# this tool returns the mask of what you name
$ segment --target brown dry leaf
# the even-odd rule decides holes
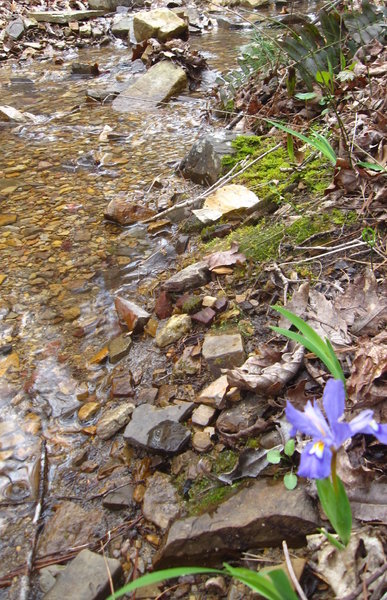
[[[304,318],[306,311],[308,303],[310,286],[308,282],[303,282],[294,293],[290,301],[286,306],[286,309],[294,313],[301,318]],[[279,327],[289,329],[291,325],[290,321],[285,317],[281,314],[278,324]]]
[[[340,346],[344,346],[351,343],[351,339],[348,334],[347,329],[347,323],[335,306],[332,301],[328,300],[323,294],[315,290],[311,290],[309,295],[310,299],[310,308],[308,311],[306,321],[324,340],[327,336],[332,343]]]
[[[302,363],[304,354],[304,347],[291,345],[292,350],[283,354],[282,359],[268,366],[262,366],[260,357],[253,356],[249,358],[241,367],[231,370],[227,374],[227,378],[230,385],[237,388],[274,395],[278,394],[284,387],[297,373]]]
[[[219,267],[222,267],[239,264],[242,264],[246,262],[246,258],[244,254],[238,252],[238,244],[233,243],[230,250],[226,251],[222,251],[216,252],[210,255],[205,257],[207,263],[210,270],[213,270]]]
[[[360,342],[357,352],[353,361],[351,376],[348,381],[347,388],[349,396],[353,403],[356,407],[367,406],[372,406],[386,399],[387,397],[387,381],[385,377],[387,370],[387,332],[383,331],[371,340],[367,339]]]
[[[374,274],[370,269],[366,269],[364,273],[355,277],[354,281],[347,288],[343,295],[336,297],[334,304],[353,333],[374,333],[378,331],[378,327],[387,316],[387,303],[383,289],[379,287]]]

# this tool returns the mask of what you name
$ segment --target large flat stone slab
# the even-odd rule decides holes
[[[181,68],[168,61],[161,61],[150,68],[147,73],[138,79],[128,88],[120,94],[115,99],[112,104],[113,109],[122,112],[131,112],[148,110],[156,107],[159,103],[164,102],[183,91],[187,85],[187,77],[185,71]]]
[[[60,12],[52,11],[31,11],[26,15],[30,18],[34,18],[37,22],[45,22],[59,24],[67,24],[68,22],[86,20],[99,17],[105,14],[106,10],[81,10],[79,11],[64,11]]]
[[[245,488],[220,505],[214,512],[175,521],[170,529],[164,546],[156,558],[156,568],[163,568],[171,566],[218,563],[223,559],[228,559],[250,548],[280,546],[284,539],[292,547],[302,546],[305,542],[305,536],[315,531],[319,523],[318,514],[311,499],[302,486],[292,491],[287,491],[282,482],[273,485],[265,480],[255,481],[251,487]]]
[[[86,549],[78,554],[75,559],[71,561],[63,571],[59,573],[53,586],[44,596],[44,600],[63,600],[67,598],[77,600],[101,600],[107,597],[110,592],[109,574],[108,569],[114,583],[117,583],[121,573],[121,565],[119,560],[105,557]]]

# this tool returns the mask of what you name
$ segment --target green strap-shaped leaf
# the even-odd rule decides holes
[[[229,574],[240,581],[265,598],[269,600],[297,600],[297,596],[295,594],[285,573],[280,569],[275,569],[265,574],[257,573],[244,568],[235,568],[225,563],[224,567]],[[282,575],[276,575],[279,571]]]
[[[332,147],[326,139],[321,136],[319,138],[315,133],[313,137],[308,137],[286,126],[281,123],[273,121],[269,119],[264,119],[265,121],[279,129],[296,137],[300,139],[306,143],[314,147],[318,150],[334,165],[336,165],[337,159],[336,155]]]
[[[341,539],[342,543],[346,546],[350,539],[352,524],[352,516],[350,504],[344,486],[339,477],[336,476],[336,489],[330,478],[316,480],[316,484],[319,498],[322,506],[332,526]]]
[[[142,587],[161,582],[168,579],[171,579],[186,575],[197,574],[208,574],[206,573],[220,574],[224,575],[224,571],[209,568],[195,567],[177,567],[158,571],[145,575],[137,579],[126,585],[107,598],[107,600],[114,600],[126,594]]]

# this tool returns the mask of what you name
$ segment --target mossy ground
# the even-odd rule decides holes
[[[263,200],[269,197],[278,202],[289,201],[291,192],[286,191],[296,184],[302,187],[311,194],[322,194],[332,179],[333,170],[326,160],[318,157],[308,162],[301,168],[291,165],[287,151],[284,147],[280,147],[263,158],[249,168],[233,182],[245,185],[257,194],[259,198]],[[224,157],[222,163],[224,170],[228,171],[240,161],[248,157],[252,160],[274,147],[278,139],[256,136],[239,136],[233,141],[232,145],[236,152],[231,156]],[[307,149],[305,159],[310,158],[311,154]]]

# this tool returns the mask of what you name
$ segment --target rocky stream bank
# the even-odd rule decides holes
[[[249,567],[285,565],[281,544],[286,540],[293,568],[309,598],[344,598],[385,564],[383,541],[385,517],[382,446],[360,436],[343,450],[341,479],[348,485],[357,530],[346,552],[348,571],[315,531],[326,523],[317,503],[315,486],[300,479],[292,491],[284,486],[283,476],[297,470],[297,454],[274,465],[266,459],[269,450],[283,451],[291,429],[284,416],[286,398],[301,408],[309,398],[320,397],[325,375],[320,363],[302,348],[273,334],[269,327],[279,321],[269,305],[283,302],[335,345],[346,371],[354,412],[361,397],[386,422],[382,385],[385,368],[385,244],[380,237],[371,249],[360,235],[363,228],[382,228],[384,188],[381,178],[339,181],[327,192],[334,172],[319,156],[306,154],[305,165],[290,164],[281,137],[257,129],[251,118],[264,93],[271,104],[274,90],[248,87],[235,100],[235,129],[210,109],[219,72],[235,67],[236,48],[246,42],[252,25],[280,12],[279,5],[272,4],[263,12],[253,12],[261,4],[248,0],[240,16],[219,6],[196,6],[175,0],[156,4],[109,0],[82,2],[16,2],[0,8],[0,133],[3,151],[0,160],[0,532],[0,598],[101,600],[122,584],[154,568],[184,565],[221,565],[224,560]],[[156,584],[135,593],[135,598],[242,599],[257,597],[243,585],[222,577],[205,578],[186,576],[171,584]],[[282,99],[285,113],[301,115],[300,103]],[[383,84],[378,73],[373,83],[374,103],[381,101]],[[383,589],[379,581],[369,583],[373,600]],[[371,143],[379,143],[380,121],[374,126]]]

